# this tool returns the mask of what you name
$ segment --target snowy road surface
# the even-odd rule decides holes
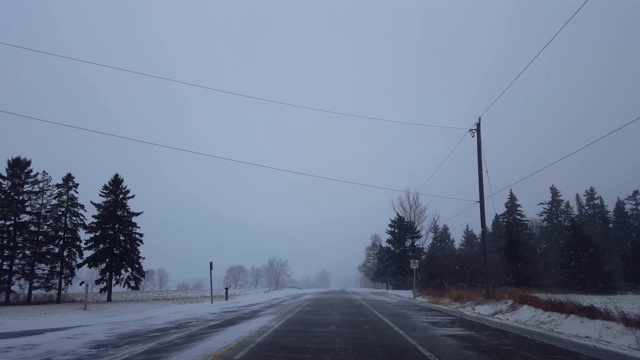
[[[250,296],[225,303],[176,305],[138,311],[125,304],[113,304],[118,314],[101,311],[93,314],[77,313],[52,315],[49,322],[43,324],[41,316],[31,321],[0,321],[0,352],[2,359],[168,359],[403,359],[630,359],[634,357],[557,339],[552,344],[533,339],[525,334],[518,334],[445,313],[409,300],[374,291],[350,291],[302,292],[291,290]]]

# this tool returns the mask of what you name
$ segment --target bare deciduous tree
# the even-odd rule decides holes
[[[199,280],[197,282],[196,281],[192,287],[192,290],[202,290],[204,289],[204,285],[203,281]]]
[[[374,276],[377,266],[377,261],[378,251],[382,245],[382,240],[379,234],[373,234],[370,238],[370,244],[365,249],[365,259],[363,263],[358,268],[360,272],[367,278],[371,280]]]
[[[241,265],[231,265],[226,271],[223,281],[225,285],[234,287],[234,289],[241,288],[245,286],[248,278],[248,273],[245,267]]]
[[[264,272],[262,268],[258,267],[251,267],[249,271],[249,276],[253,283],[254,287],[256,290],[258,286],[261,282],[264,277]]]
[[[167,289],[170,280],[169,273],[163,268],[158,268],[156,272],[156,282],[158,291],[162,291],[166,289]]]
[[[177,291],[186,291],[191,290],[191,288],[189,284],[184,282],[180,283],[179,283],[176,288]]]
[[[145,271],[145,275],[140,285],[140,291],[154,290],[156,287],[156,271],[153,269],[148,269],[150,270]]]
[[[287,261],[275,256],[272,256],[263,267],[265,274],[265,279],[268,286],[272,289],[281,289],[285,286],[285,282],[291,277],[291,270]]]
[[[407,220],[412,221],[416,226],[423,236],[418,245],[424,247],[429,234],[428,235],[429,230],[425,230],[425,222],[429,219],[428,208],[425,204],[423,204],[418,193],[410,191],[410,189],[406,189],[403,195],[399,196],[397,200],[392,200],[391,206],[394,211],[402,216]]]

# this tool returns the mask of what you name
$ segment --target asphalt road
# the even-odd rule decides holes
[[[271,323],[212,357],[217,360],[234,359],[429,359],[593,359],[601,358],[626,359],[631,357],[608,352],[591,351],[588,346],[578,346],[577,352],[575,343],[569,342],[563,347],[452,315],[409,301],[385,295],[367,292],[351,292],[342,290],[320,293],[297,301]],[[561,345],[563,341],[555,341]]]
[[[634,357],[528,330],[465,317],[457,313],[430,307],[425,304],[375,291],[351,291],[342,290],[306,294],[302,293],[234,307],[220,312],[220,304],[212,305],[212,309],[164,321],[161,315],[151,321],[132,324],[135,320],[119,318],[113,323],[88,324],[72,327],[53,327],[48,329],[0,332],[0,359],[204,359],[221,360],[254,359],[420,359],[605,359],[626,360]]]

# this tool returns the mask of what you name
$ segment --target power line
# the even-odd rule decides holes
[[[483,117],[493,106],[509,89],[530,66],[549,45],[568,24],[586,4],[590,0],[585,0],[583,3],[562,26],[533,58],[520,72],[509,84],[483,112],[479,117]],[[434,176],[459,146],[466,136],[466,133],[456,145],[443,161],[436,169],[422,186],[421,186],[419,191],[421,191]],[[494,207],[494,213],[495,211],[495,204]],[[485,166],[486,164],[486,158],[485,160]]]
[[[234,96],[265,102],[291,107],[348,117],[396,124],[425,127],[446,129],[453,130],[466,130],[466,129],[458,127],[410,122],[355,114],[302,105],[260,97],[231,91],[194,83],[151,74],[124,68],[68,56],[31,48],[4,42],[0,42],[1,45],[27,51],[82,63],[124,72],[132,74],[165,81],[193,87]]]
[[[216,159],[252,166],[258,167],[271,170],[330,181],[371,188],[396,192],[403,192],[405,191],[391,188],[351,181],[292,170],[272,166],[230,158],[201,152],[164,144],[149,141],[97,130],[53,121],[7,111],[0,109],[1,113],[32,120],[39,122],[73,129],[110,137],[153,146]],[[420,193],[420,195],[437,198],[470,202],[476,202],[474,200],[431,194]]]
[[[520,72],[502,92],[498,96],[484,111],[479,117],[483,117],[492,107],[508,90],[519,78],[529,67],[559,34],[569,23],[586,4],[590,0],[585,0],[583,3],[573,14],[562,26],[551,38],[537,54],[533,58]]]
[[[549,164],[539,169],[515,182],[488,196],[487,198],[492,197],[531,177],[556,164],[573,155],[602,140],[607,137],[632,124],[640,119],[640,117],[638,117],[633,120],[598,138],[572,152]]]
[[[493,192],[489,175],[488,167],[485,153],[483,148],[482,150],[482,154],[484,161],[485,170],[487,178],[489,189],[491,194]],[[492,207],[494,214],[496,214],[496,211],[494,199],[495,198],[491,197]]]
[[[478,202],[472,204],[466,208],[459,212],[454,215],[443,222],[444,225],[453,219],[464,213],[472,208],[478,204]]]
[[[458,142],[455,146],[449,153],[425,182],[419,189],[418,191],[419,193],[436,174],[444,164],[455,151],[466,137],[468,133],[467,131],[464,135]]]

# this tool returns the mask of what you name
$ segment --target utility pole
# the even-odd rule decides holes
[[[490,278],[489,275],[487,257],[486,234],[486,216],[485,211],[483,171],[482,156],[481,125],[481,118],[479,118],[475,129],[470,130],[472,136],[477,135],[477,148],[478,170],[479,192],[480,217],[481,223],[481,239],[483,254],[483,272],[485,284],[485,298],[489,298],[491,294]]]

